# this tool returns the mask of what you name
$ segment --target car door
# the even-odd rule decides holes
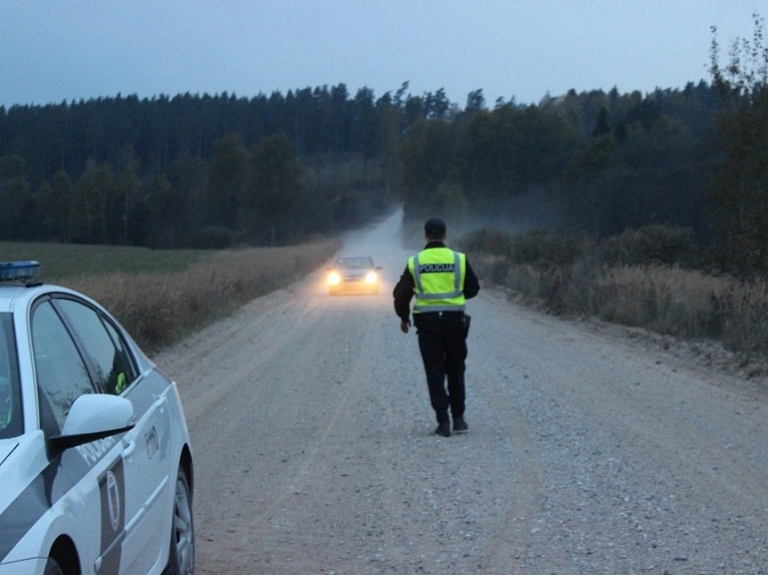
[[[165,390],[138,373],[137,363],[119,329],[109,316],[86,302],[69,297],[62,297],[54,300],[55,305],[65,319],[90,367],[96,387],[102,392],[125,396],[132,401],[137,418],[135,427],[122,438],[123,471],[125,476],[126,536],[123,545],[121,573],[148,573],[168,547],[170,541],[158,535],[169,520],[170,483],[169,470],[173,467],[170,462],[170,418]]]
[[[131,513],[126,506],[122,449],[119,438],[109,437],[57,453],[49,452],[57,481],[62,473],[69,477],[68,492],[62,505],[66,507],[76,528],[70,535],[75,541],[85,569],[98,571],[97,565],[107,572],[116,572],[120,565],[126,513]],[[61,433],[70,409],[78,397],[96,392],[91,376],[81,353],[48,297],[34,304],[31,314],[32,353],[35,369],[41,426],[47,438],[55,437]]]

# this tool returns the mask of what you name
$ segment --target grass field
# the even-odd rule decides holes
[[[209,256],[211,250],[155,250],[137,247],[43,243],[0,242],[0,261],[36,260],[40,262],[45,279],[49,281],[65,278],[105,275],[116,273],[138,274],[143,273],[165,273],[182,271]]]

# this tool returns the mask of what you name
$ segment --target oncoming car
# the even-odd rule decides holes
[[[32,262],[0,262],[0,520],[0,575],[69,575],[89,573],[194,573],[194,534],[192,513],[193,465],[189,436],[177,387],[142,352],[115,319],[101,305],[74,290],[41,284],[39,264]]]
[[[377,294],[379,290],[378,270],[382,270],[381,266],[375,266],[373,260],[367,256],[344,256],[336,259],[334,266],[328,269],[329,273],[327,280],[330,295],[337,295],[342,292],[351,293],[362,293]]]

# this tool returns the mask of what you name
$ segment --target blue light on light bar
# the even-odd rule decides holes
[[[0,262],[0,281],[19,281],[25,283],[39,282],[40,277],[40,264],[36,261],[32,260],[29,261]]]

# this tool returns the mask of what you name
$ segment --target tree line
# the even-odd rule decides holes
[[[227,94],[162,96],[141,100],[136,96],[107,98],[42,106],[20,105],[0,109],[0,239],[146,244],[157,247],[187,247],[216,237],[216,245],[233,238],[254,243],[287,243],[310,235],[335,233],[382,209],[384,196],[389,193],[386,174],[394,169],[395,148],[404,125],[401,112],[418,100],[418,112],[439,118],[447,101],[443,92],[416,98],[405,98],[406,85],[375,100],[372,91],[364,87],[352,98],[344,84],[245,98]]]
[[[0,239],[147,245],[157,247],[225,246],[238,241],[258,245],[284,244],[345,230],[383,211],[393,201],[403,202],[407,218],[417,219],[437,213],[469,228],[477,221],[512,230],[539,226],[606,237],[652,224],[687,228],[721,268],[740,273],[768,270],[768,88],[762,18],[755,14],[755,38],[733,42],[726,65],[721,66],[715,28],[711,53],[711,81],[645,93],[596,90],[545,97],[536,105],[522,105],[501,99],[488,106],[481,89],[469,93],[463,106],[449,100],[443,89],[414,96],[407,85],[379,96],[365,86],[352,95],[344,84],[241,97],[232,94],[105,98],[43,106],[19,105],[0,109]]]
[[[666,226],[690,231],[699,249],[698,265],[742,275],[768,272],[768,48],[764,42],[762,17],[754,13],[755,31],[752,40],[738,39],[730,46],[728,60],[722,65],[715,27],[710,56],[712,82],[689,83],[682,89],[657,89],[647,94],[594,91],[543,98],[538,105],[523,106],[498,101],[493,109],[486,109],[479,93],[470,94],[466,108],[449,121],[419,119],[404,137],[401,147],[400,189],[408,213],[416,220],[437,209],[456,221],[466,220],[471,228],[477,216],[503,230],[516,231],[532,227],[546,227],[601,239],[639,228]],[[679,233],[667,236],[678,242]]]
[[[473,219],[479,215],[503,228],[515,229],[539,225],[580,230],[599,237],[619,233],[626,228],[659,223],[693,228],[702,242],[711,237],[710,216],[711,203],[704,192],[707,172],[717,153],[712,147],[713,120],[719,110],[716,91],[704,81],[680,90],[658,89],[649,94],[594,91],[577,93],[573,90],[560,97],[546,97],[537,105],[523,106],[500,102],[492,109],[466,109],[451,122],[419,120],[405,136],[401,149],[401,185],[407,208],[419,218],[436,204],[453,219]]]

